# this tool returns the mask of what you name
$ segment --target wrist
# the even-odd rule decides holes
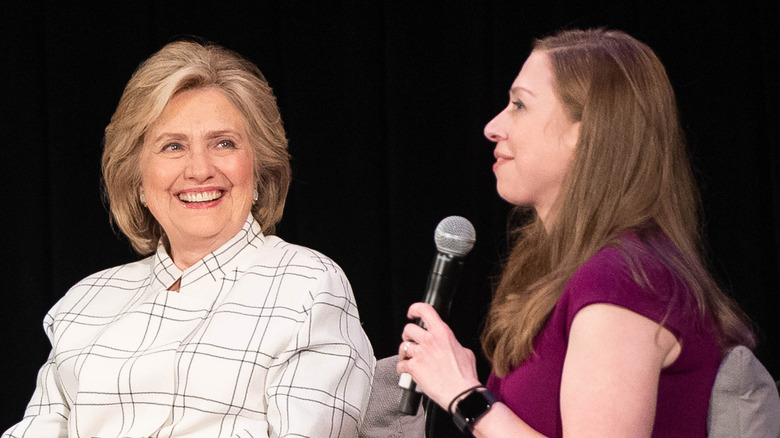
[[[448,410],[451,415],[456,426],[463,432],[472,431],[476,422],[488,413],[493,404],[497,403],[497,398],[483,385],[475,385],[457,395],[449,404]]]

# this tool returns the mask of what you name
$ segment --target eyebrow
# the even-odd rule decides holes
[[[522,91],[532,96],[532,97],[536,97],[535,93],[528,89],[524,87],[520,86],[513,86],[510,90],[510,95],[515,94],[517,94]]]
[[[232,136],[236,137],[240,139],[244,139],[243,138],[240,132],[228,129],[224,130],[211,131],[207,133],[207,137],[211,139],[228,135],[228,136]]]
[[[171,140],[182,141],[187,139],[187,135],[182,133],[172,132],[163,132],[153,139],[154,142],[159,142],[163,140]],[[227,135],[236,137],[243,140],[243,136],[238,131],[230,130],[218,130],[216,131],[210,131],[206,133],[206,138],[211,139],[221,137]]]

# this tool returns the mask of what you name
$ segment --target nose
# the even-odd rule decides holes
[[[193,180],[199,183],[206,181],[214,176],[215,168],[212,158],[205,147],[193,147],[189,152],[184,174],[185,178]]]
[[[484,136],[489,140],[496,143],[502,140],[506,139],[506,131],[504,128],[503,120],[504,110],[494,117],[491,121],[487,123],[484,129]]]

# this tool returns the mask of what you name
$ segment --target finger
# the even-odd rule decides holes
[[[408,308],[407,317],[410,319],[419,318],[427,329],[444,325],[444,323],[437,312],[430,304],[424,303],[414,303]]]
[[[410,319],[417,319],[417,323],[424,327],[428,332],[437,334],[438,335],[447,331],[451,331],[448,325],[441,318],[434,308],[430,304],[424,303],[414,303],[409,307],[409,311],[407,313]]]
[[[408,361],[404,360],[400,360],[396,365],[396,370],[398,374],[409,373],[408,365]]]
[[[402,343],[399,346],[399,353],[398,351],[399,356],[402,360],[411,358],[411,354],[410,351],[412,347],[413,349],[414,343],[410,341],[407,341]]]
[[[419,343],[426,333],[426,330],[419,326],[418,325],[409,323],[404,328],[402,335],[402,340],[407,341],[417,342]]]

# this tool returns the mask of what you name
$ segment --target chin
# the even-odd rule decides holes
[[[519,206],[523,206],[531,204],[530,200],[527,197],[515,192],[507,190],[503,190],[500,186],[497,189],[498,195],[504,200],[509,203],[513,205]]]

